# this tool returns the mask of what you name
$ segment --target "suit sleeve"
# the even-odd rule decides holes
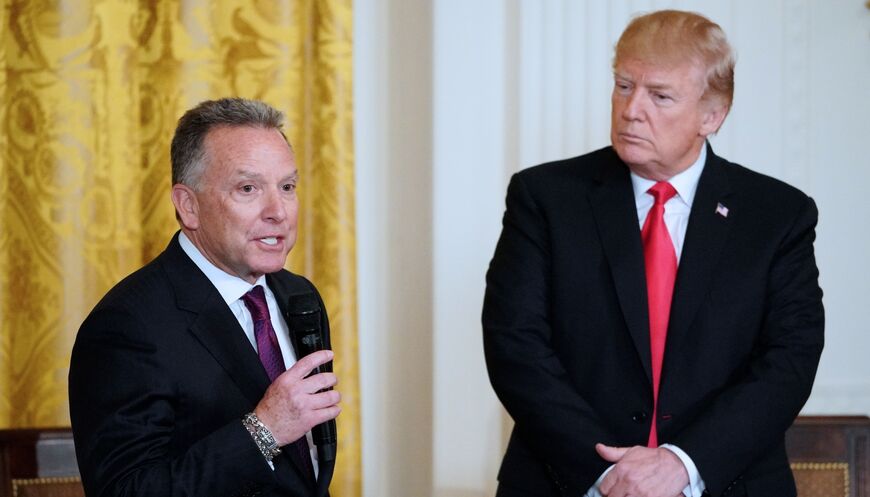
[[[582,495],[609,465],[594,452],[594,443],[613,440],[596,414],[573,386],[551,341],[550,242],[546,217],[524,183],[522,173],[513,176],[508,188],[502,232],[487,274],[482,319],[485,356],[490,380],[497,395],[516,424],[516,432],[523,441],[546,466],[552,477]]]
[[[153,344],[138,338],[144,317],[125,310],[104,308],[93,313],[82,326],[73,351],[69,379],[71,417],[79,466],[87,495],[93,497],[138,496],[227,496],[246,495],[275,484],[275,476],[238,418],[203,437],[188,447],[177,447],[173,445],[176,413],[186,401],[165,372],[166,367]]]
[[[792,224],[785,232],[771,260],[768,275],[764,319],[748,367],[741,368],[742,373],[707,404],[695,421],[679,434],[672,442],[691,456],[712,495],[721,495],[729,485],[760,456],[782,443],[783,435],[798,414],[810,393],[823,345],[824,313],[813,246],[818,212],[812,200],[804,196],[805,201],[799,208]]]

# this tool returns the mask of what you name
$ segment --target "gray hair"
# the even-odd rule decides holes
[[[204,137],[214,128],[226,126],[244,126],[278,130],[286,138],[282,130],[284,118],[283,113],[260,101],[237,98],[223,98],[223,99],[203,101],[185,113],[179,120],[171,144],[170,155],[173,184],[183,184],[197,190],[205,167],[205,158]]]

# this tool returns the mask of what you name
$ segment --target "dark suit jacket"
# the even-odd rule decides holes
[[[181,249],[176,235],[162,255],[115,286],[92,311],[80,328],[72,354],[69,378],[70,411],[77,456],[85,491],[90,497],[141,496],[225,496],[248,495],[308,497],[325,494],[334,463],[323,465],[316,491],[285,452],[274,459],[275,472],[269,467],[240,420],[257,405],[269,384],[269,378],[233,314],[212,284]],[[283,270],[266,276],[283,313],[290,295],[317,291],[308,280]],[[328,325],[324,311],[322,326],[328,338]]]
[[[502,233],[488,272],[483,317],[485,354],[493,388],[516,423],[499,475],[500,483],[529,495],[582,495],[609,465],[593,451],[596,441],[618,446],[645,445],[653,412],[647,302],[642,244],[629,170],[610,147],[582,156],[517,172],[509,184]],[[660,443],[676,444],[692,458],[712,495],[795,495],[794,483],[784,449],[783,436],[810,394],[823,343],[823,310],[813,247],[817,211],[812,199],[792,187],[716,157],[710,148],[692,207],[675,286],[661,380],[658,427]],[[719,202],[728,208],[727,217],[716,212]]]

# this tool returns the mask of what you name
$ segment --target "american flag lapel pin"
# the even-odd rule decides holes
[[[721,203],[717,203],[716,210],[715,208],[715,213],[723,217],[723,218],[727,218],[729,213],[729,209]]]

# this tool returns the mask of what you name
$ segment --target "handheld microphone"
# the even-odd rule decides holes
[[[289,299],[287,317],[287,322],[296,352],[299,358],[303,357],[319,350],[329,349],[330,345],[323,335],[321,328],[321,310],[318,299],[314,293],[292,295]],[[336,424],[334,418],[312,428],[312,437],[318,452],[318,460],[322,462],[335,460],[337,445]],[[331,361],[314,369],[311,374],[315,374],[323,372],[332,372],[332,363]]]

